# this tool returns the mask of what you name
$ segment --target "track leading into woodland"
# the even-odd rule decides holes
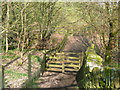
[[[51,62],[48,62],[46,70],[48,71],[44,72],[43,76],[40,77],[34,81],[33,82],[31,87],[29,88],[41,88],[46,89],[44,88],[50,89],[59,90],[57,89],[66,90],[79,90],[77,86],[76,79],[75,81],[76,76],[76,72],[79,70],[80,66],[80,60],[82,60],[82,55],[81,53],[77,54],[79,53],[59,53],[55,56],[52,56],[49,61]],[[60,64],[61,61],[61,66]],[[60,63],[57,63],[58,62]]]

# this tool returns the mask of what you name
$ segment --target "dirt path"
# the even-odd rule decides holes
[[[30,87],[35,88],[47,88],[56,90],[60,89],[58,90],[73,90],[74,87],[74,90],[78,90],[78,88],[76,84],[75,78],[75,74],[69,74],[71,73],[67,74],[52,72],[45,72],[43,76],[35,81],[34,82],[32,86]]]

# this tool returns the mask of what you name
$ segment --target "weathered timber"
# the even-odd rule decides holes
[[[49,56],[48,55],[49,59],[46,65],[47,67],[47,69],[45,70],[52,71],[58,71],[62,72],[71,71],[78,71],[79,70],[81,66],[81,62],[83,58],[83,53],[79,53],[78,55],[78,53],[74,53],[70,52],[71,53],[67,52],[69,53],[65,52],[60,52],[62,53],[56,53],[55,55],[51,54],[53,55]],[[72,55],[74,56],[71,56]]]

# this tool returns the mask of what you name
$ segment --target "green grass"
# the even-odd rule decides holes
[[[7,55],[3,55],[1,56],[3,60],[4,59],[13,59],[18,57],[15,52],[16,50],[17,52],[16,48],[15,50],[8,50]]]
[[[15,51],[18,51],[16,50],[8,50],[8,52],[7,53],[12,55],[16,55]]]
[[[13,75],[15,77],[17,77],[20,78],[18,77],[29,76],[25,73],[20,73],[16,71],[12,70],[5,70],[6,75],[7,74],[10,74],[10,76]]]
[[[19,57],[17,56],[2,56],[2,59],[13,59]]]
[[[32,54],[31,59],[35,61],[40,62],[42,61],[42,58],[38,57],[40,56],[33,55]]]
[[[11,82],[15,80],[21,79],[21,77],[27,77],[28,75],[24,73],[20,73],[16,71],[12,70],[5,70],[5,75],[6,73],[8,77],[6,78],[5,79],[5,84],[6,86],[8,82]],[[17,82],[16,81],[16,83],[17,83]]]

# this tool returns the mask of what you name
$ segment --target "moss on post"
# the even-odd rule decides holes
[[[86,61],[86,54],[84,52],[84,56],[82,65],[78,72],[77,71],[76,78],[77,84],[80,90],[81,87],[82,89],[83,90],[84,90],[85,86],[85,73]]]

